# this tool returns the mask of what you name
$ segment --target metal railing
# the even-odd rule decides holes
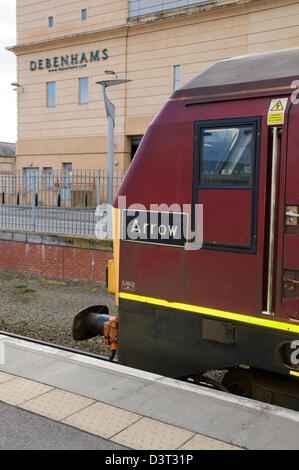
[[[115,170],[112,178],[107,176],[107,170],[75,170],[63,173],[55,170],[38,175],[38,170],[33,169],[25,174],[15,172],[11,174],[0,173],[0,229],[13,229],[36,232],[73,234],[94,236],[95,232],[96,218],[96,207],[107,202],[107,195],[110,182],[113,187],[113,194],[115,198],[124,177],[124,170]]]

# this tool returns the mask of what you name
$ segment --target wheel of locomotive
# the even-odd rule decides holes
[[[237,367],[228,371],[224,376],[222,380],[222,384],[230,393],[241,396],[247,397],[251,397],[251,379],[252,373],[249,369],[245,369]]]
[[[214,379],[203,374],[197,374],[191,377],[192,379],[196,385],[205,385],[210,386],[215,389],[225,392],[229,392],[229,390],[221,383]]]

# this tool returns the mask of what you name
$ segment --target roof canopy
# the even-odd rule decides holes
[[[16,145],[13,143],[0,142],[0,156],[3,157],[14,157],[15,155],[15,149]]]

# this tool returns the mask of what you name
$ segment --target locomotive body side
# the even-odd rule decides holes
[[[152,207],[179,205],[183,214],[186,205],[192,208],[197,204],[203,205],[203,247],[197,250],[187,250],[182,246],[173,246],[161,243],[148,243],[149,240],[120,240],[119,271],[119,361],[124,364],[171,377],[189,376],[212,369],[228,369],[240,364],[288,376],[298,374],[298,365],[290,361],[292,346],[299,338],[299,295],[297,282],[299,272],[298,251],[298,226],[286,226],[286,207],[299,205],[298,183],[298,159],[296,155],[299,108],[291,105],[290,95],[293,91],[290,87],[294,77],[280,77],[274,79],[230,85],[182,89],[174,94],[148,129],[118,195],[126,198],[126,208],[141,203],[149,213]],[[272,127],[281,128],[281,135],[277,134],[278,156],[275,202],[275,241],[271,298],[272,312],[267,311],[271,198],[271,180],[273,145]],[[283,124],[269,126],[268,120],[271,102],[275,99],[283,104]],[[240,146],[235,155],[229,157],[225,167],[221,160],[227,149],[220,145]],[[208,153],[210,146],[217,154],[222,167],[220,172],[213,169],[213,153]],[[233,159],[238,160],[237,171],[231,171]],[[191,220],[195,212],[191,209]]]
[[[114,262],[109,263],[111,270],[109,292],[114,292],[118,308],[118,319],[109,317],[106,306],[93,306],[77,314],[74,323],[74,338],[80,340],[103,334],[107,343],[118,349],[118,360],[120,364],[175,378],[191,378],[200,383],[204,372],[217,369],[228,370],[218,388],[299,410],[299,187],[298,183],[299,113],[298,98],[299,48],[289,50],[248,56],[222,61],[199,75],[173,94],[149,127],[137,151],[114,203]]]

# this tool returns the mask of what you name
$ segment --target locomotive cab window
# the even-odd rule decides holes
[[[233,127],[207,128],[202,128],[200,138],[201,143],[200,154],[200,185],[233,186],[239,186],[248,187],[252,185],[252,159],[254,151],[254,143],[253,126],[235,126]]]

